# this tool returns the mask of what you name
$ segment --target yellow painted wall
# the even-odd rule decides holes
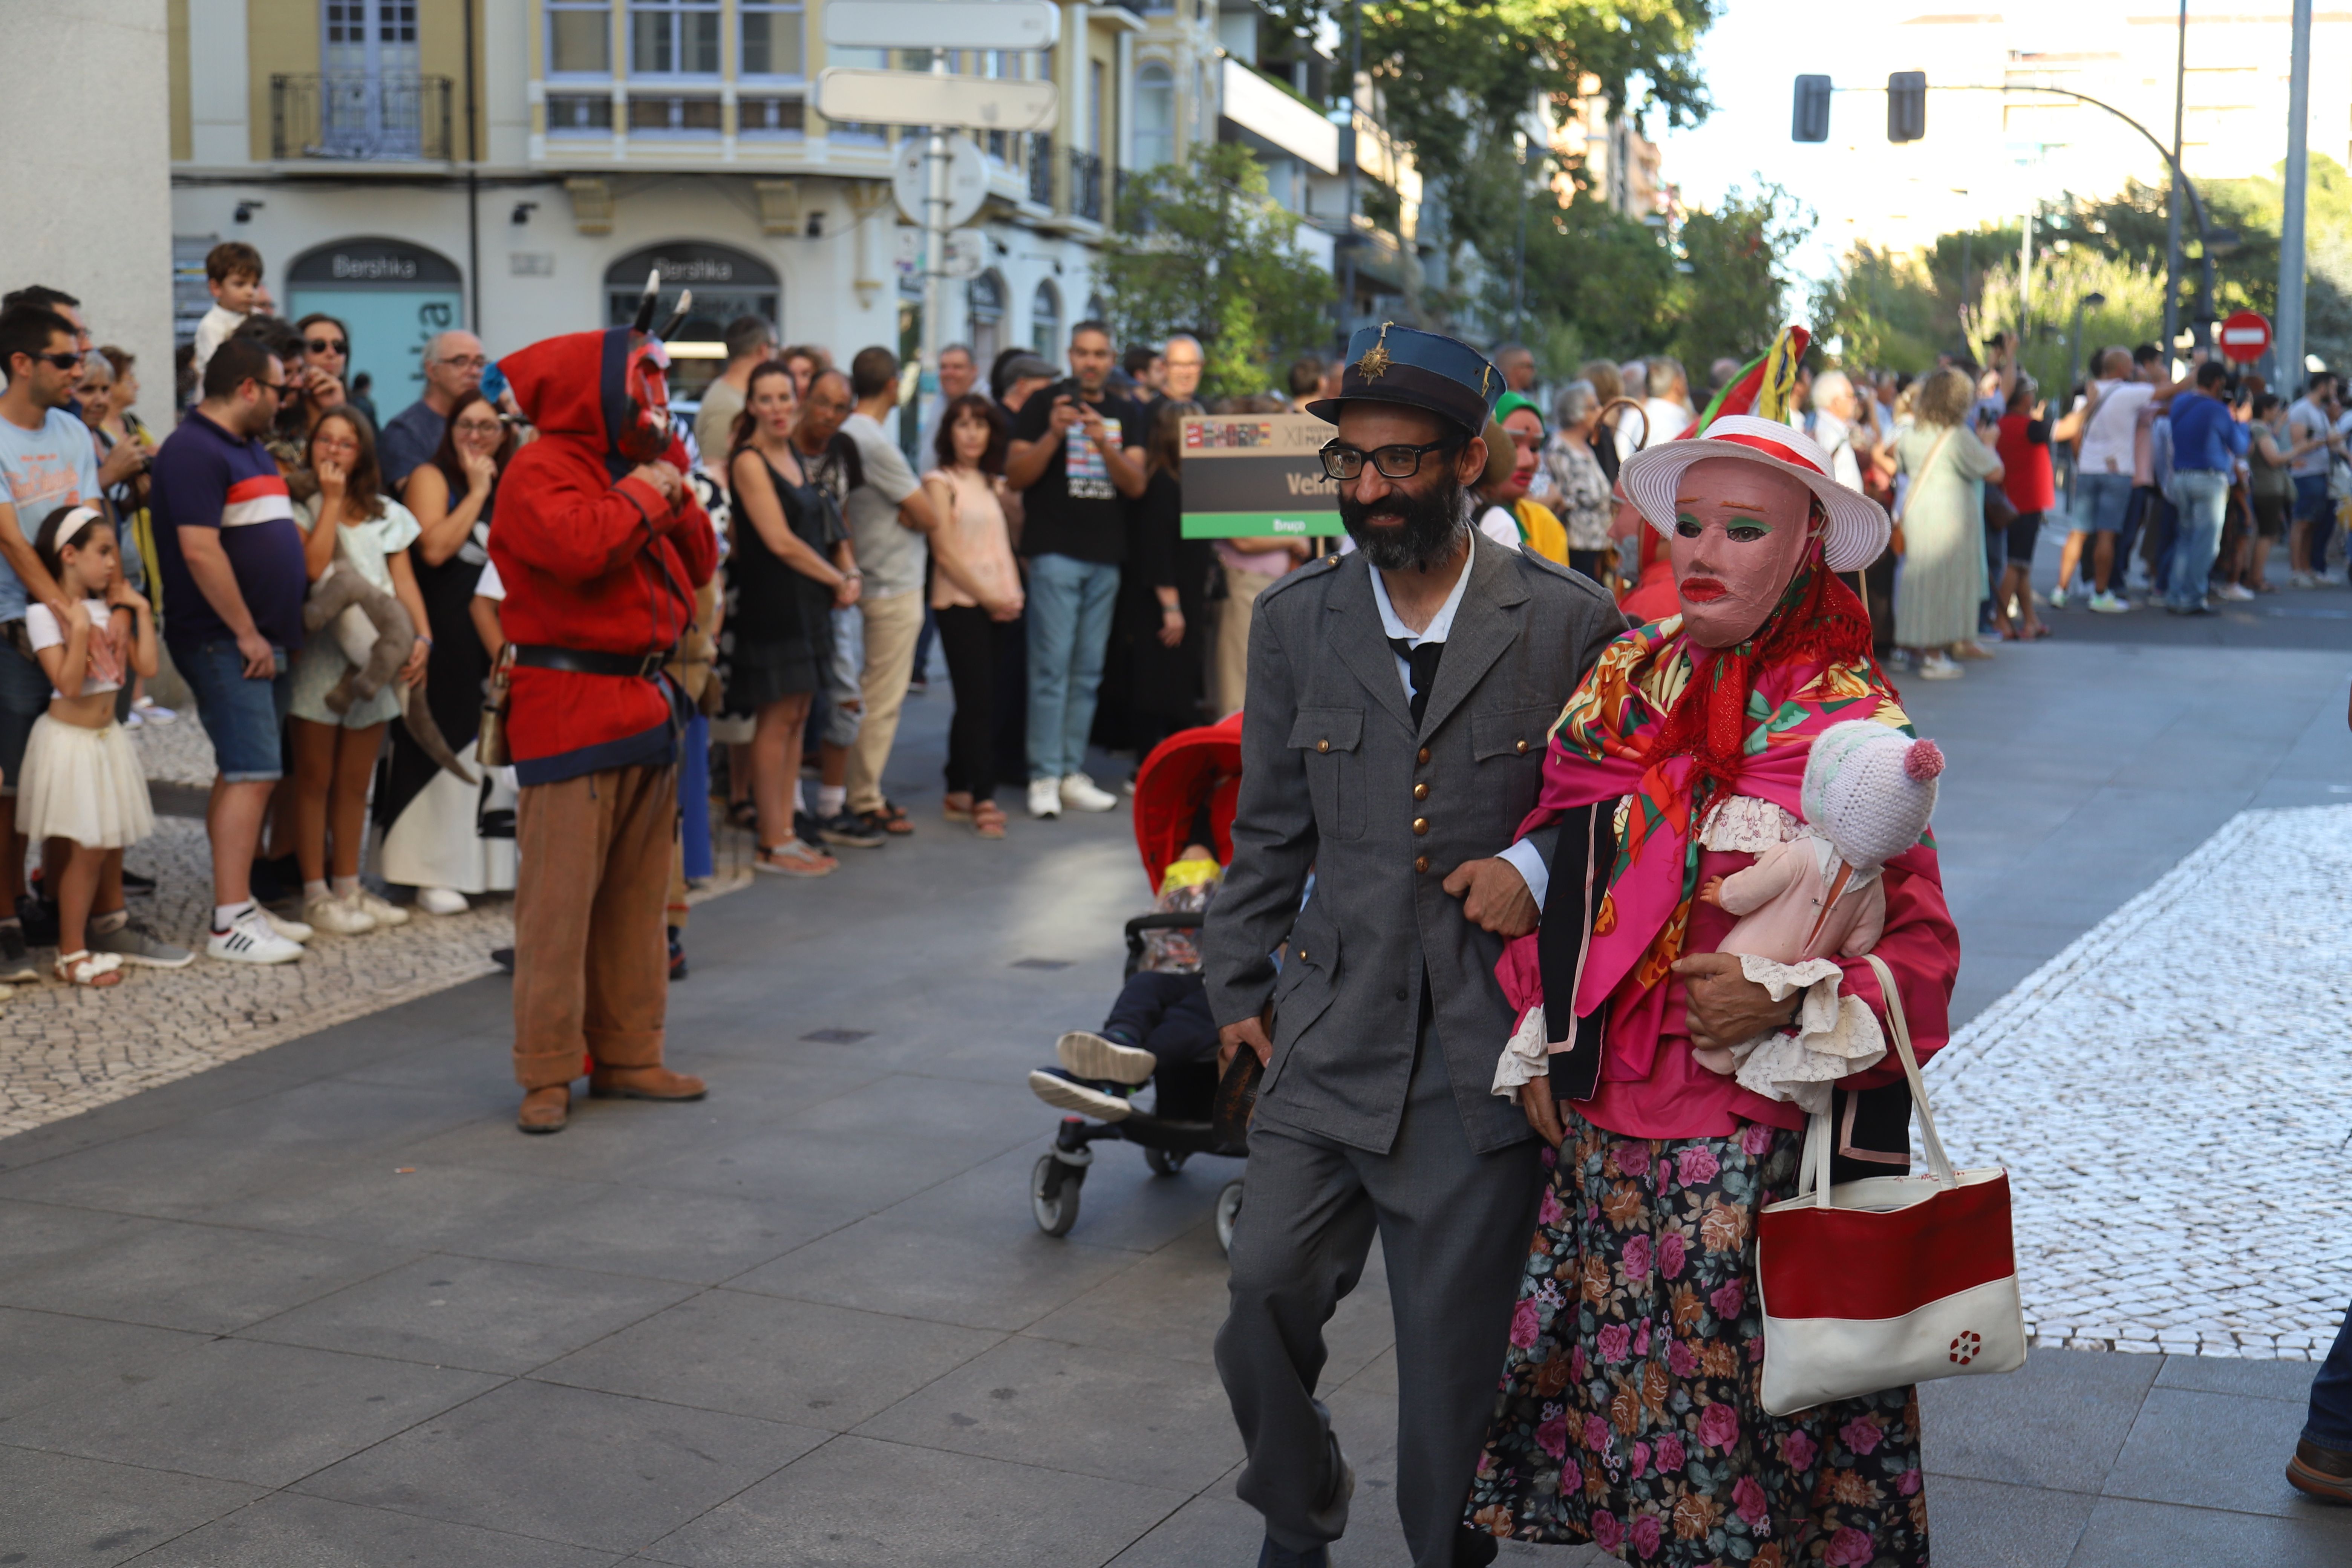
[[[278,74],[308,75],[318,73],[322,66],[320,9],[317,0],[247,0],[252,158],[264,163],[272,156],[271,77]],[[464,0],[422,0],[419,8],[419,70],[424,75],[449,80],[449,150],[455,159],[466,158]],[[478,74],[485,48],[483,11],[496,0],[475,0],[476,60]],[[184,0],[173,0],[177,37],[184,37]],[[175,94],[175,128],[185,117],[184,96]],[[478,137],[485,132],[478,117]]]
[[[312,74],[320,70],[320,8],[315,0],[247,0],[248,113],[250,156],[257,162],[268,162],[272,156],[271,77],[278,74]]]
[[[171,159],[184,163],[193,157],[192,110],[190,98],[189,0],[168,0],[167,11]]]

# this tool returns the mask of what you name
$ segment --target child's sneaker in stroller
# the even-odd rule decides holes
[[[1083,1079],[1106,1081],[1137,1087],[1150,1080],[1159,1063],[1153,1052],[1091,1031],[1068,1031],[1060,1036],[1056,1045],[1057,1062],[1067,1073]]]

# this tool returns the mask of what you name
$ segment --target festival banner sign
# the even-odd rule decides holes
[[[1345,531],[1338,512],[1338,484],[1325,474],[1318,453],[1334,433],[1331,424],[1307,414],[1213,416],[1182,421],[1182,536],[1190,539],[1280,536],[1340,535]]]

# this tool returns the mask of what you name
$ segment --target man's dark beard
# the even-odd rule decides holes
[[[1371,565],[1385,571],[1426,570],[1453,553],[1468,524],[1463,484],[1449,471],[1428,489],[1417,493],[1398,487],[1372,506],[1351,500],[1343,489],[1338,500],[1343,525]],[[1366,520],[1374,511],[1395,514],[1402,519],[1401,526],[1372,529]]]

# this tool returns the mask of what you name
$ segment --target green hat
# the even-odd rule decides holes
[[[1540,407],[1534,400],[1518,392],[1506,392],[1498,400],[1494,410],[1494,418],[1498,423],[1505,421],[1512,414],[1522,409],[1533,412],[1537,415],[1539,426],[1549,426]]]

